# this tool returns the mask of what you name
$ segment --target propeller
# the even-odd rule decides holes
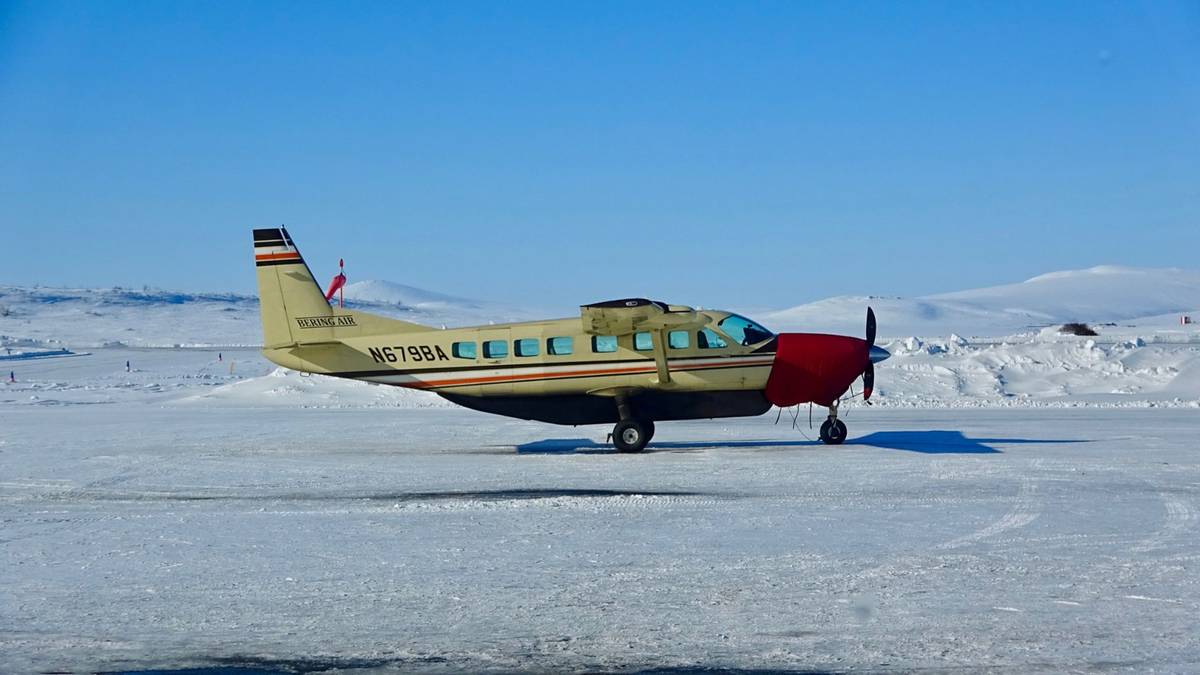
[[[864,402],[868,402],[873,391],[874,381],[874,355],[870,353],[874,348],[877,327],[876,322],[876,318],[872,308],[868,307],[866,321],[866,341],[868,345],[868,359],[863,374],[863,398]]]

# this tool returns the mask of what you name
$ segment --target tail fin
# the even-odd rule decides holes
[[[285,228],[272,228],[253,230],[255,259],[265,350],[305,344],[334,341],[341,338],[396,332],[407,332],[431,330],[425,326],[344,309],[334,310],[325,298],[324,294]]]

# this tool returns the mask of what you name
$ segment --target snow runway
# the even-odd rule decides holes
[[[496,418],[458,409],[307,409],[117,404],[7,407],[0,444],[0,671],[95,670],[242,666],[285,672],[334,668],[448,671],[721,667],[845,671],[995,668],[1019,672],[1106,669],[1190,671],[1200,668],[1200,484],[1195,409],[852,410],[848,445],[832,448],[815,444],[773,417],[662,424],[648,455],[609,453],[602,428],[573,429]]]

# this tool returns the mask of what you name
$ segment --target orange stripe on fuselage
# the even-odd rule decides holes
[[[656,365],[621,368],[580,370],[561,373],[531,373],[512,375],[503,375],[416,382],[404,385],[413,388],[429,388],[466,385],[471,384],[485,384],[546,379],[570,379],[574,377],[605,375],[648,373],[657,372]],[[689,370],[740,367],[755,367],[773,364],[773,357],[768,360],[723,364],[678,365],[669,368],[670,372]]]

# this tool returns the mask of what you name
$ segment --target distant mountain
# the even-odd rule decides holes
[[[1026,316],[1032,321],[1119,321],[1188,310],[1200,306],[1200,271],[1172,268],[1150,269],[1110,266],[1096,266],[1088,269],[1054,272],[1035,277],[1021,283],[933,295],[925,299],[957,303],[992,311],[999,311]]]
[[[1200,309],[1200,271],[1173,269],[1143,269],[1109,266],[1045,274],[1021,283],[913,298],[867,296],[831,298],[779,311],[750,313],[772,330],[863,334],[866,306],[875,307],[881,337],[930,336],[1002,336],[1035,331],[1042,326],[1069,321],[1137,323],[1152,328],[1173,329],[1179,313]],[[261,342],[257,297],[228,293],[186,293],[153,289],[80,289],[0,286],[0,345],[91,348],[115,343],[142,347],[182,345],[251,346]],[[435,327],[476,325],[570,315],[566,313],[461,298],[387,281],[363,281],[346,286],[347,303],[356,308]]]
[[[478,301],[452,296],[389,281],[379,280],[368,280],[347,284],[345,288],[345,299],[360,303],[370,303],[394,305],[417,308],[464,307],[479,308],[489,304]]]
[[[922,336],[957,334],[1001,336],[1031,330],[1050,324],[1077,321],[1096,323],[1125,322],[1146,317],[1161,317],[1157,322],[1166,325],[1175,320],[1174,315],[1200,308],[1200,271],[1170,268],[1156,269],[1103,266],[1086,269],[1047,273],[1019,283],[912,298],[845,295],[762,315],[760,319],[773,330],[818,331],[857,334],[863,331],[865,308],[872,305],[878,317],[880,335],[893,336],[913,335]]]
[[[91,289],[0,286],[0,344],[14,346],[73,347],[90,348],[112,345],[144,347],[195,346],[252,346],[262,343],[257,297],[230,293],[189,293],[146,288],[139,290],[120,288]],[[536,310],[464,299],[387,281],[365,281],[348,285],[345,292],[348,306],[433,327],[474,325],[541,318],[545,315]]]

